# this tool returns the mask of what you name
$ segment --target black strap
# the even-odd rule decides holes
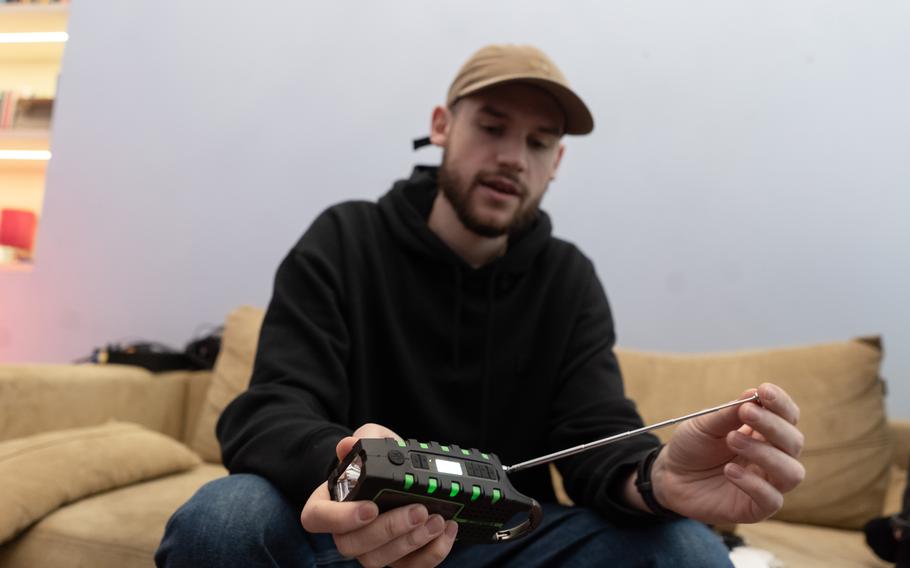
[[[413,140],[413,149],[416,150],[422,147],[427,146],[432,144],[430,137],[424,137]]]
[[[684,517],[671,510],[664,507],[657,501],[653,491],[653,485],[651,481],[651,471],[653,464],[663,447],[662,445],[652,450],[640,463],[637,471],[636,488],[647,506],[655,515],[669,519],[679,519]]]

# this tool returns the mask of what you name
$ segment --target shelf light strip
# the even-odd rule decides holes
[[[0,150],[0,160],[20,160],[43,161],[51,160],[51,152],[46,150]]]
[[[68,39],[68,34],[65,32],[25,32],[21,33],[0,33],[0,44],[35,43],[65,43]]]

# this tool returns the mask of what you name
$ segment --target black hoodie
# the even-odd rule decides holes
[[[541,211],[531,228],[510,240],[506,255],[478,269],[471,268],[429,229],[427,221],[437,189],[436,168],[418,166],[409,179],[400,181],[377,203],[347,201],[322,213],[281,263],[262,330],[250,388],[227,406],[216,427],[225,464],[232,473],[253,472],[268,478],[299,508],[325,477],[335,458],[335,443],[367,421],[384,425],[406,438],[454,444],[496,453],[508,465],[643,425],[633,403],[625,398],[620,372],[612,349],[615,339],[610,309],[591,262],[574,246],[552,236],[549,217]],[[643,436],[558,461],[568,494],[577,503],[592,506],[618,522],[644,518],[620,502],[621,481],[657,442],[653,436]],[[547,467],[535,467],[509,476],[516,489],[543,502],[555,500]]]

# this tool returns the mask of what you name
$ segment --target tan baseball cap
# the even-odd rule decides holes
[[[578,135],[590,133],[593,129],[593,118],[585,103],[570,87],[564,75],[547,55],[534,46],[504,44],[485,46],[472,55],[461,68],[450,87],[447,98],[447,106],[451,107],[458,99],[492,86],[506,83],[517,82],[535,85],[550,93],[562,108],[566,117],[566,133]]]
[[[562,108],[566,118],[565,133],[575,135],[588,134],[593,130],[594,124],[593,118],[587,106],[577,94],[571,89],[564,75],[548,56],[536,47],[528,45],[499,44],[485,46],[472,55],[463,65],[449,88],[446,104],[450,108],[461,98],[495,85],[516,82],[538,86],[551,94]],[[414,149],[430,144],[429,138],[422,138],[414,141]]]

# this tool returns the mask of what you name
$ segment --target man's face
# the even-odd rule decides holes
[[[439,109],[434,113],[433,142],[444,146],[443,162],[439,172],[440,190],[452,205],[461,223],[472,232],[485,237],[496,237],[521,231],[534,220],[541,200],[558,166],[563,150],[560,141],[564,126],[564,115],[554,99],[545,91],[529,85],[509,84],[490,88],[461,99],[451,110]]]

